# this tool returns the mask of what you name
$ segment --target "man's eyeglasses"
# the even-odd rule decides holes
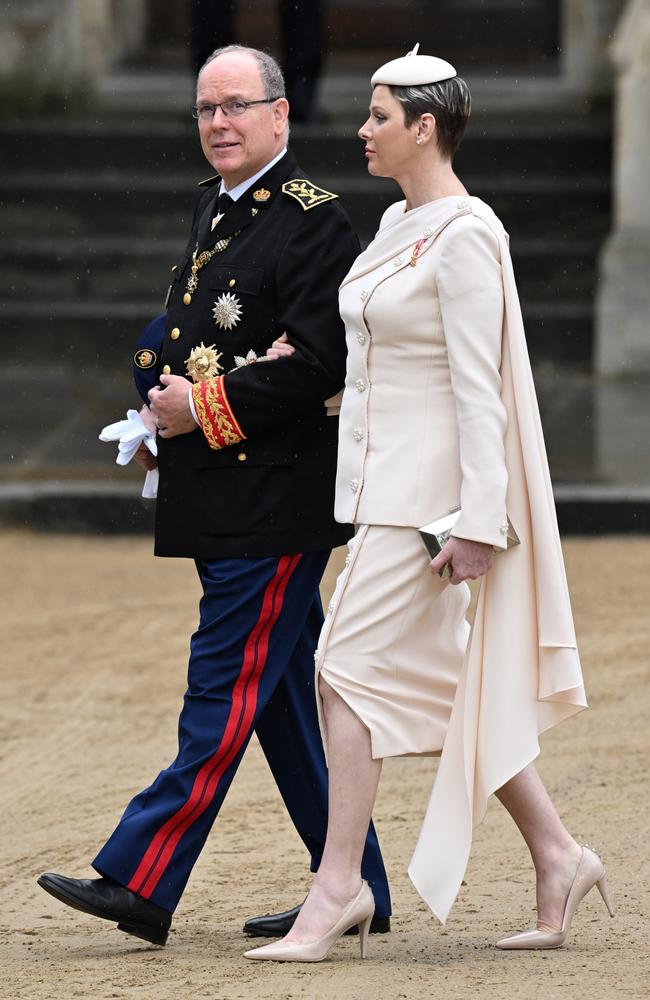
[[[264,99],[247,101],[239,99],[231,99],[225,102],[212,104],[208,103],[202,104],[197,106],[192,109],[192,115],[195,119],[205,121],[211,121],[218,107],[220,108],[225,117],[235,116],[234,117],[244,114],[249,107],[260,104],[270,104],[282,98],[278,97]]]

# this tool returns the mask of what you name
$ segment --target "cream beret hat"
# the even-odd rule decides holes
[[[387,62],[374,73],[370,81],[373,87],[380,84],[400,86],[416,86],[438,82],[452,78],[457,75],[454,67],[449,63],[437,57],[424,55],[418,55],[419,42],[407,55]]]

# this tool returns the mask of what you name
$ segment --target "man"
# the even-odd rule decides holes
[[[158,429],[160,479],[156,513],[156,555],[194,557],[203,587],[199,628],[192,638],[185,703],[180,717],[178,757],[131,801],[117,827],[92,864],[102,877],[90,880],[47,874],[38,879],[42,887],[68,905],[118,923],[118,929],[163,946],[173,913],[254,729],[289,812],[317,870],[326,833],[327,781],[313,692],[313,654],[322,622],[318,585],[331,547],[347,540],[347,529],[332,520],[337,424],[323,405],[344,384],[345,338],[337,307],[337,287],[358,251],[358,242],[335,196],[306,180],[286,146],[288,110],[280,67],[265,53],[233,46],[215,52],[198,75],[196,113],[203,152],[220,176],[208,181],[198,204],[187,249],[174,274],[167,300],[167,325],[161,351],[140,351],[135,363],[159,366],[161,387],[149,393]],[[382,861],[372,827],[367,838],[365,875],[377,896],[376,930],[389,929],[390,900]],[[296,352],[292,357],[256,365],[256,357],[285,332]],[[290,911],[279,918],[259,918],[249,933],[282,933],[296,916]]]

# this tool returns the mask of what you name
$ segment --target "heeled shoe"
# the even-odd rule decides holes
[[[373,894],[366,881],[362,881],[361,889],[357,895],[346,907],[334,926],[318,939],[305,943],[278,941],[244,953],[244,957],[255,960],[294,962],[319,962],[325,959],[339,938],[351,927],[358,924],[361,959],[365,959],[367,955],[368,936],[375,907]]]
[[[551,949],[558,948],[565,944],[570,931],[572,919],[579,903],[596,884],[611,917],[615,916],[612,908],[604,865],[597,853],[587,845],[582,845],[582,852],[575,875],[567,896],[561,929],[554,931],[535,928],[505,937],[496,942],[496,947],[504,950],[543,949]]]

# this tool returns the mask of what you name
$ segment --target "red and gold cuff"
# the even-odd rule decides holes
[[[211,448],[217,450],[244,440],[246,436],[239,425],[230,406],[224,384],[224,376],[217,377],[196,383],[192,388],[192,396],[199,424]]]

